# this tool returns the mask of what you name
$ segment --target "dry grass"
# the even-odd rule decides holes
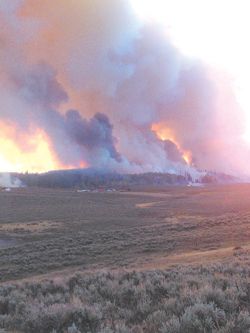
[[[217,186],[203,188],[169,187],[163,192],[159,193],[154,190],[145,192],[113,193],[78,193],[74,191],[34,189],[17,189],[10,192],[0,192],[0,267],[0,281],[6,281],[71,269],[92,270],[103,268],[141,268],[168,267],[175,264],[196,263],[211,261],[233,256],[233,247],[248,246],[250,238],[250,185],[239,185]]]
[[[183,333],[250,333],[250,260],[250,184],[199,188],[174,187],[160,193],[155,191],[124,193],[77,193],[73,191],[26,189],[18,189],[11,192],[0,192],[0,302],[0,331],[7,332],[38,333]]]
[[[58,224],[50,222],[51,221],[36,221],[38,222],[18,223],[8,223],[4,224],[4,223],[0,225],[0,231],[8,232],[9,234],[26,232],[37,233],[50,230],[51,229],[58,228]]]

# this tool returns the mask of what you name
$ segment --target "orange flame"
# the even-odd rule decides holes
[[[184,151],[182,155],[183,158],[188,165],[192,165],[192,155],[190,151]]]
[[[176,138],[176,136],[173,130],[165,125],[164,123],[156,123],[152,125],[151,130],[156,133],[157,137],[161,140],[163,141],[168,140],[172,141],[176,146],[182,156],[183,160],[189,165],[193,164],[192,163],[192,154],[190,151],[186,150],[183,149]]]
[[[12,125],[0,122],[0,172],[33,172],[37,173],[46,172],[51,170],[70,169],[75,166],[69,165],[63,165],[56,156],[51,147],[50,141],[46,133],[41,129],[36,129],[32,135],[18,134]],[[86,167],[86,165],[83,161],[79,167]]]

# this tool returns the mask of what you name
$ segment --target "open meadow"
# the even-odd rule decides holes
[[[246,184],[199,187],[170,187],[160,191],[155,189],[126,192],[92,193],[74,191],[21,188],[0,192],[0,327],[9,332],[63,332],[124,333],[231,332],[250,332],[250,271],[249,267],[250,233],[250,185]]]
[[[76,191],[33,189],[26,188],[14,189],[10,192],[0,191],[0,280],[5,281],[18,279],[66,269],[69,273],[75,270],[90,270],[104,268],[158,268],[177,263],[201,262],[205,263],[215,259],[232,255],[234,248],[240,246],[246,248],[250,247],[250,185],[236,185],[214,186],[201,188],[187,187],[171,187],[159,192],[153,189],[145,192],[82,193]]]

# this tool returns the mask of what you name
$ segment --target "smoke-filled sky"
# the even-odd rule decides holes
[[[249,175],[250,151],[250,68],[249,64],[250,52],[247,35],[250,25],[247,15],[248,0],[74,0],[0,0],[0,171],[40,172],[63,168],[95,167],[123,172],[181,172],[194,169],[213,170],[240,175]]]

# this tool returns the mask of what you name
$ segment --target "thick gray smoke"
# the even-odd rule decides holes
[[[197,60],[184,57],[173,45],[160,26],[152,25],[143,25],[135,16],[127,0],[88,0],[71,2],[64,0],[38,0],[34,3],[30,0],[15,1],[1,0],[0,11],[0,39],[1,46],[0,55],[1,74],[0,79],[0,95],[1,99],[0,120],[13,123],[18,133],[31,133],[36,128],[42,128],[50,138],[51,146],[62,163],[78,167],[83,159],[91,166],[115,169],[122,172],[166,171],[171,172],[182,172],[189,168],[181,155],[183,151],[191,151],[193,160],[198,168],[243,174],[246,170],[244,158],[249,155],[249,150],[242,142],[244,116],[238,105],[229,80],[225,75],[216,71]],[[161,123],[173,133],[177,146],[172,138],[166,136],[163,142],[152,129],[152,125]],[[20,140],[19,145],[24,151],[29,148]]]
[[[113,159],[117,162],[121,162],[121,157],[115,147],[116,140],[112,135],[113,127],[105,114],[98,113],[88,120],[83,118],[77,110],[69,110],[62,114],[57,109],[62,103],[67,101],[68,97],[66,93],[56,79],[56,73],[48,64],[39,64],[19,78],[16,79],[17,91],[18,95],[24,100],[28,107],[22,114],[23,121],[26,118],[26,128],[35,125],[44,129],[52,141],[52,146],[59,156],[60,160],[66,163],[72,163],[76,165],[84,160],[91,165],[102,167],[108,159]]]
[[[66,131],[72,140],[77,144],[84,147],[89,150],[98,149],[102,149],[107,151],[112,159],[114,159],[119,162],[121,158],[114,145],[115,139],[112,135],[112,131],[113,127],[110,123],[108,117],[104,114],[99,113],[94,115],[88,122],[82,118],[78,111],[71,110],[66,113],[65,126]]]

